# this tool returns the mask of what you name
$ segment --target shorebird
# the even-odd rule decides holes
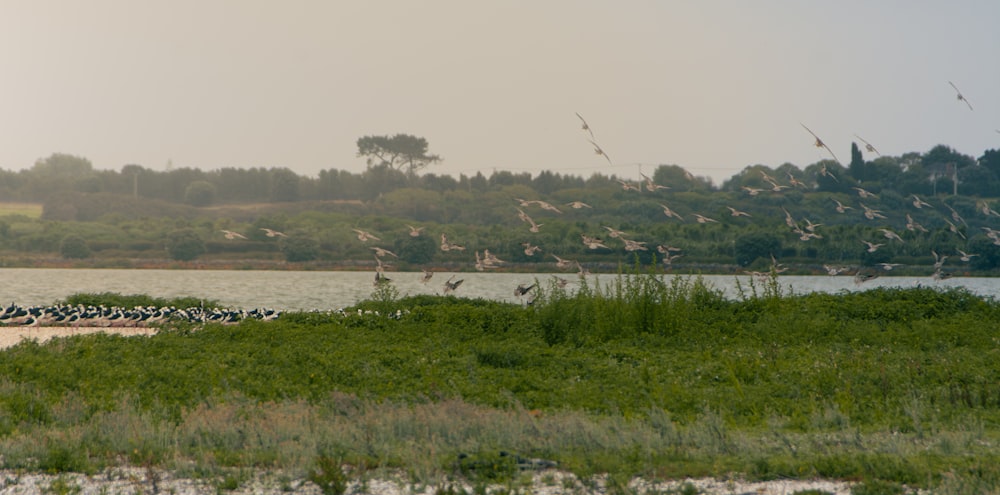
[[[920,224],[914,220],[910,214],[906,214],[906,222],[907,220],[906,226],[907,230],[914,231],[920,231],[925,233],[929,231]]]
[[[683,256],[682,254],[678,254],[674,255],[668,255],[664,256],[662,261],[665,265],[672,266],[672,263],[676,260]]]
[[[881,247],[885,245],[885,244],[878,243],[874,243],[864,240],[860,241],[865,244],[867,247],[867,252],[869,253],[873,253],[877,251],[879,247]]]
[[[514,291],[514,295],[517,297],[521,297],[523,296],[536,287],[537,284],[531,284],[530,286],[526,286],[523,284],[519,284]]]
[[[424,229],[424,227],[416,227],[408,225],[405,225],[410,229],[409,234],[412,237],[419,237]]]
[[[568,206],[575,209],[588,208],[592,208],[591,206],[583,202],[579,201],[575,201],[568,203],[564,206]]]
[[[950,221],[946,219],[945,220],[945,221],[948,225],[951,232],[959,236],[963,239],[966,239],[966,237],[955,224]]]
[[[524,249],[524,253],[528,256],[532,256],[536,253],[541,251],[541,247],[533,245],[529,242],[525,242],[520,244]]]
[[[826,271],[829,276],[835,276],[848,270],[848,267],[841,266],[823,265],[823,267]]]
[[[662,208],[664,213],[668,218],[673,217],[679,220],[683,221],[683,217],[664,204],[660,203],[661,208]]]
[[[1000,215],[997,211],[992,209],[987,201],[982,201],[980,208],[984,215],[989,216],[1000,216]]]
[[[960,223],[967,226],[967,222],[958,214],[958,212],[948,205],[945,206],[950,210],[951,214],[951,218],[957,223]]]
[[[882,262],[884,263],[878,263],[878,264],[882,269],[886,271],[890,271],[894,268],[902,265],[899,263],[888,263]]]
[[[741,189],[745,191],[751,196],[756,196],[761,192],[763,192],[763,189],[750,187],[748,186],[742,186]]]
[[[483,254],[483,260],[485,264],[490,265],[496,265],[505,263],[505,261],[500,259],[489,251],[489,249],[484,249]]]
[[[741,211],[729,206],[726,207],[731,211],[731,216],[736,217],[751,217],[751,215],[745,211]]]
[[[671,253],[676,252],[680,252],[683,250],[677,247],[666,245],[657,245],[657,251],[663,254],[669,255]]]
[[[551,256],[556,259],[556,267],[562,269],[571,268],[576,262],[574,261],[563,259],[553,254]]]
[[[640,172],[641,177],[644,179],[646,189],[650,192],[654,192],[661,189],[669,189],[669,187],[657,184],[651,178]]]
[[[223,229],[221,231],[226,239],[230,240],[241,239],[245,240],[248,238],[243,235],[237,232]]]
[[[874,146],[864,139],[855,133],[854,135],[865,144],[865,147],[866,151],[875,153],[876,155],[880,156],[880,154]]]
[[[609,231],[608,235],[613,238],[618,238],[625,234],[625,232],[613,228],[611,227],[606,226],[602,227]]]
[[[970,262],[972,257],[979,256],[979,254],[973,254],[967,253],[959,249],[956,249],[957,251],[960,255],[960,260],[964,262]]]
[[[644,246],[645,242],[636,241],[627,239],[623,237],[621,239],[625,244],[625,250],[631,252],[640,250],[645,251],[648,249]]]
[[[444,287],[444,293],[447,294],[457,289],[464,281],[464,279],[460,279],[456,281],[451,281],[456,277],[453,275],[445,282]]]
[[[816,228],[823,225],[823,224],[814,223],[812,222],[807,218],[805,218],[804,221],[806,223],[805,230],[809,231],[810,232],[815,232]]]
[[[888,239],[892,240],[896,240],[900,242],[904,242],[902,238],[892,230],[886,228],[877,229]]]
[[[935,261],[933,265],[936,270],[940,270],[943,266],[948,257],[947,255],[939,255],[936,251],[932,249],[931,252],[933,256]]]
[[[803,182],[802,182],[795,177],[794,176],[791,172],[786,172],[787,177],[788,176],[790,183],[793,187],[799,187],[806,188],[809,186]]]
[[[612,161],[607,153],[593,140],[587,140],[593,145],[595,154],[603,156],[607,160],[610,165],[613,165]]]
[[[441,242],[440,249],[447,252],[452,250],[459,251],[464,251],[465,247],[461,245],[450,242],[445,234],[441,233]]]
[[[798,227],[797,223],[791,214],[782,206],[782,210],[785,214],[785,221],[786,225],[793,229],[799,228]]]
[[[518,208],[518,216],[522,221],[527,222],[530,226],[529,231],[536,233],[540,231],[540,227],[544,224],[539,224],[535,223],[531,217],[527,215],[524,211]]]
[[[888,218],[883,215],[881,210],[873,209],[861,203],[861,205],[864,210],[864,215],[867,219],[872,220],[876,218],[883,219]]]
[[[583,267],[577,260],[576,265],[578,272],[578,277],[582,279],[583,279],[587,276],[590,275],[590,271],[584,267]]]
[[[569,280],[562,277],[557,276],[553,275],[553,282],[556,286],[560,288],[564,288],[568,285],[570,281]]]
[[[915,194],[912,195],[913,198],[913,202],[912,203],[914,207],[919,209],[923,207],[923,206],[927,206],[933,208],[931,204],[924,201]]]
[[[874,199],[878,199],[878,196],[860,187],[853,187],[852,189],[857,190],[858,194],[862,199],[866,199],[870,198]]]
[[[596,139],[592,130],[589,125],[583,117],[578,113],[576,113],[577,118],[578,117],[581,122],[581,129],[587,131],[592,139]]]
[[[947,82],[953,87],[956,92],[956,96],[958,100],[965,102],[971,112],[973,109],[971,103],[964,96],[954,83],[950,81]]]
[[[837,205],[835,209],[838,213],[844,213],[849,209],[853,209],[853,207],[847,206],[843,204],[839,201],[835,199],[832,200],[837,204]]]
[[[607,246],[606,246],[600,238],[593,237],[581,234],[583,244],[590,249],[600,249],[598,248],[611,249]]]
[[[535,203],[543,209],[557,213],[563,213],[558,208],[547,202],[539,200],[536,200]]]
[[[718,221],[712,218],[705,216],[697,214],[692,214],[695,218],[698,223],[703,223],[701,224],[710,223],[717,223]]]
[[[831,178],[832,179],[836,182],[840,182],[837,178],[833,173],[828,170],[826,164],[822,164],[818,172],[820,174],[819,175]]]
[[[629,182],[621,180],[617,180],[621,184],[624,191],[635,190],[633,191],[641,192],[641,187],[633,184]]]
[[[383,272],[376,270],[375,277],[373,285],[378,286],[385,283],[391,282],[391,279],[385,276]]]
[[[396,254],[390,251],[383,248],[377,247],[370,248],[375,252],[375,255],[378,259],[387,255],[397,258],[399,257]]]
[[[425,269],[423,269],[423,275],[421,279],[421,282],[425,284],[433,277],[434,273],[435,272]]]
[[[804,128],[813,136],[815,140],[814,145],[817,147],[825,148],[839,165],[839,160],[828,146],[812,131],[806,126],[800,122],[800,124]]]
[[[382,240],[368,232],[362,230],[356,229],[351,229],[357,234],[357,238],[363,242],[370,240]]]
[[[860,269],[859,269],[854,278],[855,284],[860,284],[869,281],[873,279],[878,278],[879,274],[875,272],[866,272]]]
[[[287,235],[282,232],[267,228],[260,228],[260,230],[264,231],[266,236],[271,238],[278,237],[287,237]]]

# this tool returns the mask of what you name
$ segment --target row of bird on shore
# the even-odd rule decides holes
[[[24,306],[13,304],[0,309],[0,326],[78,326],[101,327],[144,327],[168,323],[210,323],[231,324],[250,319],[265,321],[276,319],[281,315],[281,310],[258,308],[248,310],[193,307],[185,308],[146,306],[129,308],[114,306],[61,304],[45,306],[38,305]]]

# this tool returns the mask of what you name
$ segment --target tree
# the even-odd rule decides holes
[[[92,253],[86,241],[78,235],[70,234],[63,238],[60,244],[60,254],[63,258],[72,259],[82,259],[89,258]]]
[[[298,201],[300,196],[299,185],[300,177],[292,171],[286,168],[281,168],[273,170],[271,181],[271,200],[275,202],[291,202]]]
[[[777,235],[765,232],[752,232],[739,236],[734,243],[735,257],[738,264],[745,267],[750,265],[759,258],[766,258],[781,252],[781,240]]]
[[[399,258],[402,260],[415,265],[425,264],[431,261],[438,250],[439,244],[427,234],[416,237],[407,237],[397,242],[396,247]]]
[[[357,157],[366,157],[366,162],[369,167],[383,165],[405,172],[410,177],[415,176],[416,172],[430,164],[441,161],[440,156],[427,154],[428,146],[426,139],[406,134],[397,134],[393,136],[366,136],[358,139],[357,143],[358,149]]]
[[[168,234],[166,241],[166,248],[172,259],[180,261],[191,261],[195,259],[206,252],[206,248],[204,242],[193,229],[186,228],[173,231]]]
[[[320,251],[320,245],[318,240],[304,232],[299,231],[289,233],[287,238],[282,239],[280,245],[280,249],[285,256],[286,261],[291,262],[302,262],[314,260],[318,258]]]
[[[215,201],[216,193],[216,187],[208,181],[195,181],[186,186],[184,198],[186,204],[193,206],[201,207],[210,205]]]

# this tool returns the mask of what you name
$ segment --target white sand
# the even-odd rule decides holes
[[[27,339],[34,339],[41,343],[53,338],[102,332],[126,336],[143,335],[151,335],[157,332],[155,328],[137,327],[94,327],[90,326],[68,327],[13,326],[9,327],[0,327],[0,349],[11,347]]]

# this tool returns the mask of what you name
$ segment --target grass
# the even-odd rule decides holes
[[[0,217],[9,216],[21,216],[32,219],[40,219],[43,209],[43,205],[39,203],[9,202],[0,201]]]
[[[607,288],[582,287],[572,294],[548,286],[531,308],[488,301],[429,296],[402,298],[388,288],[346,313],[288,313],[276,321],[162,331],[153,337],[77,336],[40,344],[26,342],[0,354],[0,448],[4,468],[87,473],[127,459],[133,464],[163,466],[232,486],[248,467],[286,471],[300,478],[314,477],[325,491],[338,492],[344,480],[401,471],[416,482],[440,482],[456,477],[516,484],[524,459],[548,460],[584,479],[605,472],[617,479],[741,475],[758,480],[823,477],[860,481],[873,491],[904,485],[967,493],[1000,490],[1000,373],[999,304],[960,290],[876,289],[861,293],[794,295],[773,280],[749,284],[737,300],[728,300],[696,278],[666,280],[652,275],[624,278]]]

